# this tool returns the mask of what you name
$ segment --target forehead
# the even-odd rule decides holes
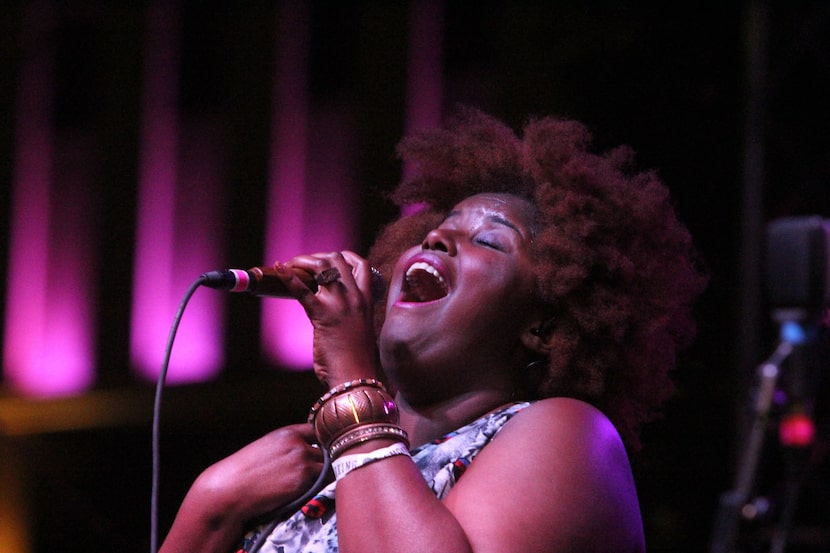
[[[497,215],[514,223],[528,228],[532,226],[534,211],[532,204],[526,199],[511,194],[501,193],[482,193],[465,198],[454,207],[452,212],[462,214],[470,214]]]

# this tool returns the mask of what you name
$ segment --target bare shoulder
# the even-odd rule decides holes
[[[576,399],[563,397],[546,399],[534,403],[513,417],[499,433],[500,439],[513,442],[517,445],[525,442],[528,446],[535,445],[543,447],[560,447],[566,445],[576,447],[574,454],[587,453],[598,448],[606,453],[608,448],[618,449],[624,453],[624,447],[618,433],[608,418],[598,409],[587,403]]]
[[[445,501],[464,527],[476,551],[639,551],[643,549],[642,527],[636,491],[626,451],[614,426],[600,411],[584,402],[567,398],[553,398],[534,403],[508,421],[493,441],[483,449]],[[499,525],[485,523],[499,519]]]
[[[555,397],[534,402],[514,417],[511,422],[516,421],[522,421],[522,425],[542,423],[547,426],[565,423],[563,426],[577,422],[600,424],[610,423],[605,415],[595,407],[581,400],[565,397]]]
[[[588,478],[600,481],[611,479],[619,485],[619,478],[630,476],[630,465],[624,445],[614,425],[601,411],[585,402],[570,398],[552,398],[536,402],[513,417],[484,451],[500,463],[511,465],[530,465],[523,467],[540,477],[579,476],[583,481]]]

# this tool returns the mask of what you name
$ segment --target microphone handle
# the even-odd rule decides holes
[[[254,267],[247,270],[235,269],[230,269],[211,271],[202,275],[204,285],[211,288],[237,293],[247,293],[258,296],[289,298],[293,297],[286,288],[284,284],[276,275],[276,271],[269,267]],[[297,277],[314,293],[318,288],[318,284],[313,275],[304,269],[292,269]]]

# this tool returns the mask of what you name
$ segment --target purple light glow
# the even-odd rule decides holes
[[[306,211],[305,192],[308,121],[308,9],[304,1],[282,3],[279,12],[276,52],[276,70],[274,82],[274,118],[271,125],[275,133],[272,140],[265,245],[266,265],[278,260],[283,261],[303,252],[304,218]],[[312,328],[299,303],[288,301],[266,301],[262,308],[262,348],[266,357],[289,368],[306,369],[311,366]]]
[[[83,223],[86,213],[77,214],[71,202],[50,208],[50,193],[54,178],[55,138],[52,126],[55,49],[46,46],[54,43],[47,39],[53,28],[53,15],[47,4],[30,4],[25,11],[23,28],[31,35],[23,37],[27,60],[22,67],[18,99],[9,263],[3,360],[5,378],[11,387],[25,394],[40,397],[69,395],[81,392],[91,386],[94,378],[92,362],[93,338],[88,298],[89,284],[89,261],[84,243],[88,240]],[[63,236],[65,243],[53,243]]]
[[[305,202],[301,210],[307,217],[298,221],[302,232],[298,242],[299,246],[294,251],[276,259],[285,260],[299,253],[347,250],[353,241],[353,226],[350,219],[353,215],[354,194],[350,172],[352,153],[348,145],[352,143],[345,130],[349,125],[334,107],[330,113],[317,114],[313,117],[315,133],[311,137],[309,149],[310,159],[305,186],[305,197],[310,201]],[[264,304],[265,317],[273,315],[262,341],[273,349],[265,350],[275,354],[275,359],[290,368],[305,369],[312,365],[312,352],[313,330],[301,306],[295,302],[277,301]],[[287,249],[285,243],[281,243],[280,248]],[[270,220],[279,223],[279,218]],[[276,233],[276,238],[285,238]],[[285,207],[293,206],[286,202]]]
[[[187,155],[188,165],[182,168],[179,186],[170,180],[171,172],[155,164],[149,164],[142,185],[138,220],[131,350],[134,364],[145,377],[155,380],[158,376],[170,327],[175,313],[188,287],[202,273],[218,264],[216,229],[211,227],[211,223],[219,220],[218,172],[210,170],[214,159],[207,148]],[[175,340],[168,378],[170,384],[203,381],[215,375],[223,364],[221,295],[197,292],[190,300]],[[177,162],[168,158],[167,163]]]
[[[443,96],[443,66],[444,2],[440,0],[428,0],[411,3],[409,26],[405,126],[404,133],[409,135],[418,130],[437,127],[441,123]],[[403,178],[411,178],[413,169],[408,163],[403,166]]]
[[[219,265],[220,224],[222,220],[222,201],[218,149],[208,128],[187,132],[185,143],[186,153],[182,157],[188,161],[181,165],[181,174],[177,194],[174,247],[173,296],[169,299],[177,304],[187,287],[206,270]],[[174,348],[175,362],[171,361],[170,382],[202,381],[214,376],[224,363],[223,336],[223,296],[207,289],[193,296],[187,308],[186,317],[179,329]]]
[[[56,209],[50,213],[47,186],[34,171],[26,173],[26,164],[19,155],[17,167],[21,168],[15,184],[16,197],[12,230],[12,243],[9,266],[18,269],[9,271],[4,360],[6,379],[17,389],[27,395],[46,397],[76,394],[88,389],[94,381],[93,352],[93,305],[90,299],[91,262],[87,246],[89,237],[84,236],[80,204],[75,204],[70,200],[63,209]],[[50,227],[56,229],[54,241],[47,235]]]
[[[217,162],[209,142],[197,142],[204,129],[187,133],[181,141],[177,106],[178,70],[178,10],[174,3],[157,2],[148,9],[148,43],[145,59],[142,142],[142,153],[140,169],[131,338],[131,360],[140,374],[149,379],[156,379],[159,374],[172,321],[187,288],[204,271],[216,266],[218,245],[210,222],[218,220],[219,207]],[[172,384],[206,380],[217,373],[223,361],[221,304],[218,296],[196,293],[189,304],[176,338],[167,379]],[[179,146],[187,149],[187,164],[179,166]]]
[[[443,43],[444,27],[443,17],[444,9],[442,0],[429,0],[411,3],[408,48],[406,111],[405,118],[405,134],[409,135],[418,130],[437,127],[441,121],[443,97]],[[414,214],[425,208],[424,203],[403,206],[402,215],[409,216]],[[404,181],[412,178],[414,169],[410,163],[405,163],[402,169]]]

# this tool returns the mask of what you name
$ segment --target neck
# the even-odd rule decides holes
[[[510,395],[501,390],[479,390],[434,403],[413,405],[408,402],[405,397],[398,393],[396,399],[400,413],[401,425],[409,435],[410,442],[413,448],[438,438],[449,432],[473,421],[492,410],[510,401]]]

